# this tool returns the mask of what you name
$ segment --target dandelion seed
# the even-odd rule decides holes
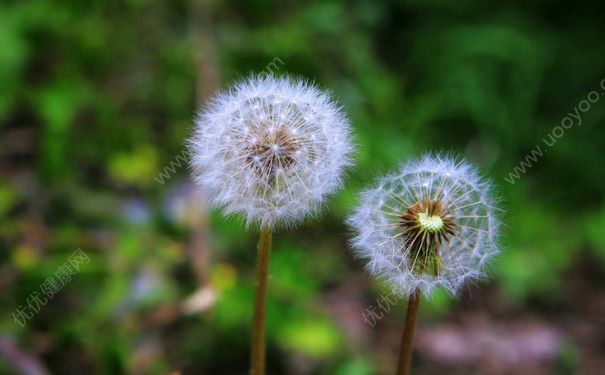
[[[196,182],[207,194],[214,206],[223,207],[225,214],[242,213],[248,224],[257,223],[261,229],[258,247],[256,285],[251,352],[251,375],[264,375],[264,323],[269,259],[273,229],[278,226],[291,226],[317,211],[328,195],[340,187],[345,168],[351,164],[352,146],[349,123],[345,115],[332,99],[313,85],[300,80],[267,76],[263,78],[251,78],[218,95],[197,118],[195,132],[189,143],[192,157],[191,162]]]
[[[428,296],[439,286],[455,294],[467,280],[481,278],[486,260],[498,252],[497,240],[498,224],[488,182],[482,180],[472,166],[465,162],[458,163],[445,157],[426,156],[403,166],[399,173],[386,176],[380,182],[378,187],[362,193],[361,202],[355,213],[347,220],[357,235],[352,242],[356,255],[368,261],[367,268],[371,274],[389,283],[398,294],[409,296],[418,291]]]
[[[189,143],[192,156],[191,162],[196,182],[207,193],[214,206],[223,207],[225,214],[242,213],[248,224],[256,223],[263,227],[287,226],[296,224],[308,215],[316,212],[326,197],[340,187],[344,171],[351,163],[352,146],[349,122],[344,114],[331,98],[313,85],[300,80],[268,76],[263,78],[251,78],[218,95],[197,118],[195,132]]]
[[[356,255],[367,261],[367,269],[373,275],[388,282],[396,294],[408,297],[408,305],[397,371],[397,375],[405,375],[409,373],[420,294],[430,295],[438,286],[456,294],[465,282],[482,276],[486,261],[499,251],[496,242],[498,225],[488,183],[481,180],[473,167],[465,162],[456,163],[448,158],[428,155],[403,166],[399,173],[389,175],[380,180],[378,187],[362,193],[361,202],[356,211],[347,221],[357,234],[352,242]]]

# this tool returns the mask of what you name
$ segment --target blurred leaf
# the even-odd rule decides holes
[[[341,344],[341,338],[337,328],[327,320],[316,317],[312,320],[302,320],[292,321],[285,326],[280,328],[278,339],[284,346],[290,349],[312,357],[326,357],[331,355],[338,351]]]
[[[605,263],[605,235],[604,231],[605,225],[605,208],[601,208],[600,210],[584,219],[584,223],[583,228],[585,228],[588,240],[589,241],[591,250]]]
[[[348,361],[347,361],[336,370],[335,375],[368,375],[376,373],[371,364],[368,360],[358,358]]]
[[[143,145],[129,153],[120,153],[114,156],[110,161],[109,172],[111,176],[116,182],[124,184],[130,184],[140,186],[148,186],[154,183],[153,178],[158,172],[157,157],[155,149],[147,145]]]
[[[6,215],[16,202],[18,197],[17,193],[13,190],[11,186],[7,184],[0,180],[0,217]]]

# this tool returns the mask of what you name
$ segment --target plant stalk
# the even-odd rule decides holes
[[[418,310],[420,298],[419,292],[417,289],[409,298],[404,329],[402,337],[399,361],[397,371],[397,375],[408,375],[410,367],[412,355],[414,338],[418,313]]]
[[[257,252],[256,277],[256,285],[251,348],[251,356],[250,375],[265,375],[265,322],[266,310],[267,282],[272,238],[272,234],[269,228],[263,227],[261,231],[258,243]]]

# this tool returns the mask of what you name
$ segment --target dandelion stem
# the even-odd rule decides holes
[[[272,238],[271,230],[265,227],[261,229],[257,250],[256,279],[256,288],[254,306],[253,326],[251,348],[251,356],[250,375],[265,375],[265,323],[266,309],[267,281]]]
[[[404,329],[402,337],[399,361],[397,371],[397,375],[407,375],[409,372],[412,355],[413,344],[416,325],[420,298],[418,289],[409,298]]]

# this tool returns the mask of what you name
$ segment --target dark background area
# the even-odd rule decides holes
[[[308,77],[332,92],[350,116],[358,146],[357,167],[350,173],[344,190],[332,199],[323,214],[296,229],[275,233],[268,307],[268,370],[270,374],[391,374],[395,367],[406,303],[380,301],[390,291],[366,275],[347,249],[348,230],[342,222],[356,204],[358,192],[400,162],[428,151],[445,151],[469,159],[494,181],[504,209],[502,254],[490,264],[490,280],[471,285],[457,298],[440,293],[421,305],[413,372],[424,374],[598,374],[605,366],[605,130],[604,2],[518,1],[191,1],[4,0],[0,5],[0,373],[52,374],[246,374],[252,307],[256,231],[246,230],[240,218],[225,218],[210,209],[192,187],[184,144],[191,131],[193,116],[206,97],[255,71]],[[34,313],[32,299],[69,261],[78,248],[89,259]],[[367,323],[367,312],[373,307],[383,318]],[[18,309],[29,311],[29,319],[18,318]]]

